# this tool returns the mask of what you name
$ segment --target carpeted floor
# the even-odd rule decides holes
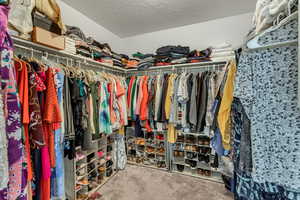
[[[103,200],[232,200],[233,198],[230,193],[225,190],[224,185],[191,177],[184,176],[177,174],[169,173],[153,169],[146,168],[129,165],[127,165],[126,170],[120,172],[101,188],[99,192],[103,195]]]

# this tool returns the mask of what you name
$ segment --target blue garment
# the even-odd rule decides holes
[[[55,150],[56,162],[56,166],[53,170],[52,168],[51,179],[51,197],[59,198],[60,199],[64,199],[65,197],[65,189],[64,184],[65,186],[64,173],[64,165],[63,154],[64,144],[63,146],[64,140],[64,134],[62,128],[55,130]],[[56,85],[58,100],[61,109],[62,108],[63,108],[63,94],[64,74],[62,73],[57,73],[55,76]],[[62,117],[63,113],[61,112]],[[60,127],[64,127],[63,125]]]
[[[216,129],[213,137],[211,140],[211,144],[213,148],[219,156],[225,156],[229,154],[229,151],[225,150],[222,144],[222,137],[220,133],[220,131],[217,127]]]

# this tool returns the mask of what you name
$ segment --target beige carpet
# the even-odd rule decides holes
[[[224,185],[191,177],[184,176],[177,174],[169,173],[157,170],[135,166],[127,165],[126,170],[121,171],[101,188],[99,192],[104,196],[103,200],[232,200],[233,198],[230,193],[225,190]]]

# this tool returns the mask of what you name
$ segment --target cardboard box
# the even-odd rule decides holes
[[[40,44],[53,48],[60,50],[64,50],[65,48],[65,37],[63,36],[58,35],[54,33],[52,33],[39,27],[35,27],[33,28],[32,37],[32,41],[36,43]]]

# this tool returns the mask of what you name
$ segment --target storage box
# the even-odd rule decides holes
[[[40,44],[57,49],[62,50],[66,49],[65,48],[65,37],[50,32],[39,27],[34,27],[33,30],[32,34],[32,38],[33,42]]]
[[[54,23],[46,16],[36,11],[32,13],[33,22],[33,26],[39,27],[50,32],[55,33],[59,35],[61,35],[61,30],[58,25]]]

